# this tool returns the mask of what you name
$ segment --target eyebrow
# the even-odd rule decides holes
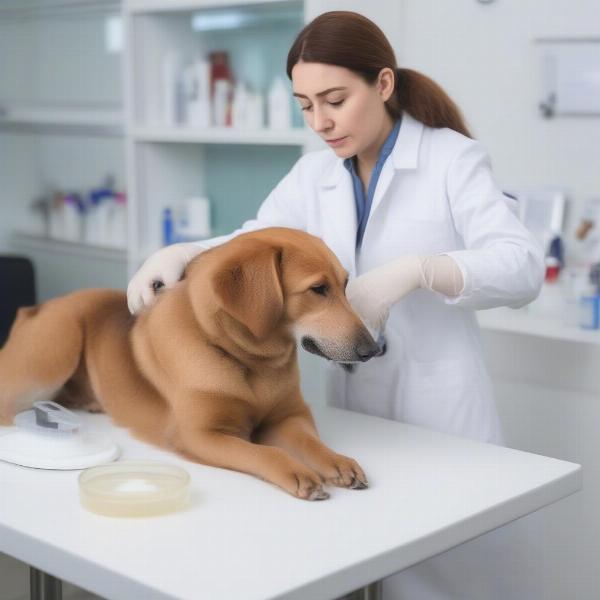
[[[331,92],[341,90],[345,90],[348,88],[344,87],[332,87],[334,88],[329,88],[316,94],[317,98],[325,95]],[[293,95],[294,96],[309,99],[306,95],[294,92]]]

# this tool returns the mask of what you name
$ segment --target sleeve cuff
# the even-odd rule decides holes
[[[464,262],[459,255],[460,251],[453,251],[440,253],[438,254],[451,257],[457,265],[461,273],[463,281],[463,287],[457,296],[448,296],[443,294],[439,294],[443,297],[445,303],[449,305],[460,305],[467,302],[472,297],[474,292],[472,284],[472,279],[469,275],[468,270]]]

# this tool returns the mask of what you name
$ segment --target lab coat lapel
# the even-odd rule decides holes
[[[403,113],[401,126],[393,149],[391,154],[385,162],[378,181],[372,203],[370,214],[372,215],[384,197],[397,171],[404,169],[416,169],[418,166],[418,157],[420,144],[423,132],[423,124],[413,118],[407,113]]]
[[[355,273],[355,252],[357,225],[354,193],[351,176],[344,167],[342,159],[338,159],[335,166],[321,182],[320,199],[321,210],[323,217],[323,228],[326,233],[323,238],[352,277]]]
[[[374,213],[388,189],[395,174],[395,170],[391,160],[389,159],[385,161],[378,180],[373,198],[369,217]]]

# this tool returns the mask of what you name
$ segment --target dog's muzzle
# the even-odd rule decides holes
[[[376,342],[377,349],[375,353],[366,358],[363,362],[373,357],[377,357],[382,356],[386,353],[387,349],[387,341],[384,334],[381,331]],[[340,366],[346,371],[352,373],[356,370],[357,362],[339,362]]]
[[[329,357],[324,354],[314,340],[308,336],[304,336],[301,340],[301,344],[304,349],[310,353],[320,356],[324,358],[329,359]]]

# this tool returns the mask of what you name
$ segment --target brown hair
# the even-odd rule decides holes
[[[440,86],[431,79],[416,71],[397,67],[394,51],[381,29],[367,18],[357,13],[346,11],[330,11],[317,17],[301,30],[289,51],[287,61],[287,74],[290,79],[293,67],[300,61],[324,63],[347,68],[363,78],[370,85],[374,84],[382,68],[391,68],[395,75],[395,91],[386,102],[386,109],[392,118],[398,119],[403,111],[430,127],[439,128],[447,127],[468,137],[472,137],[457,106]]]

